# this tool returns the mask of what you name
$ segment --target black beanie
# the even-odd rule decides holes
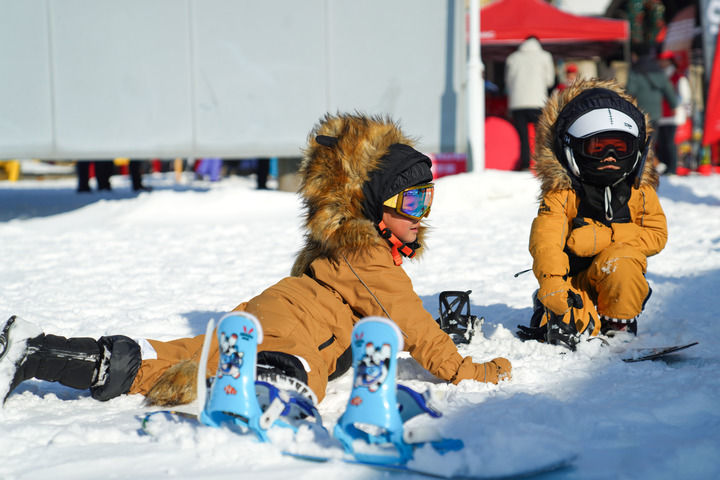
[[[384,202],[405,189],[413,186],[432,182],[433,178],[431,169],[432,163],[428,157],[409,146],[404,144],[397,143],[390,146],[387,153],[380,160],[380,166],[369,173],[369,178],[363,186],[364,199],[363,204],[363,214],[374,223],[378,223],[382,219]]]

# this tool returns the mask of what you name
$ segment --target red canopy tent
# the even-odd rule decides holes
[[[581,16],[566,13],[541,0],[499,0],[488,5],[481,9],[481,38],[482,56],[484,60],[502,60],[529,36],[534,35],[539,39],[544,48],[555,56],[566,57],[578,57],[605,56],[615,53],[625,54],[624,47],[629,39],[630,32],[629,21]]]

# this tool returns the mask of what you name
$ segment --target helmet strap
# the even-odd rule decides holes
[[[394,264],[398,266],[402,264],[402,257],[403,255],[411,259],[415,254],[415,249],[408,244],[403,242],[396,236],[391,231],[382,220],[377,225],[381,236],[388,241],[391,247],[391,253],[393,258]]]
[[[567,161],[569,167],[571,171],[576,177],[580,178],[580,171],[574,158],[574,155],[571,147],[566,145],[564,148],[565,154]]]
[[[605,214],[606,220],[611,222],[614,218],[614,213],[613,209],[611,205],[612,197],[612,188],[614,187],[626,179],[630,172],[634,170],[637,164],[637,160],[631,171],[626,173],[619,179],[611,185],[605,187],[604,198]]]
[[[650,145],[655,135],[655,132],[653,132],[648,139],[642,152],[642,154],[638,153],[638,160],[636,168],[637,168],[634,183],[635,188],[639,188],[642,178],[644,171],[645,162],[650,149]]]
[[[611,187],[606,185],[604,192],[604,203],[605,217],[607,221],[612,221],[614,217],[613,209],[611,205],[612,197]]]

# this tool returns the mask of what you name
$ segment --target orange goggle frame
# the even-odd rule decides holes
[[[417,220],[429,215],[430,208],[432,203],[434,191],[434,185],[431,183],[412,187],[404,190],[385,201],[382,205],[392,208],[399,214],[406,217]]]

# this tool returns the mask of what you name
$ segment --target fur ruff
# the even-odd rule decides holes
[[[537,175],[541,182],[540,198],[550,191],[572,188],[571,178],[565,167],[556,157],[553,148],[555,136],[555,123],[559,114],[568,103],[583,91],[592,88],[603,88],[613,91],[637,107],[637,101],[625,92],[616,81],[606,81],[594,79],[589,79],[576,82],[558,94],[551,97],[547,102],[538,121],[536,139],[536,149],[535,158]],[[654,154],[650,145],[650,151],[647,156],[641,180],[641,185],[650,185],[657,189],[659,182],[659,177],[653,166]],[[646,141],[652,132],[648,116],[645,112],[646,132]]]
[[[197,399],[196,384],[198,367],[198,363],[194,361],[188,360],[176,364],[167,369],[158,379],[146,395],[145,401],[147,405],[169,407],[193,402]]]
[[[349,114],[326,115],[310,132],[300,171],[302,179],[299,193],[303,201],[305,210],[305,245],[298,254],[291,272],[294,277],[304,274],[312,261],[318,258],[327,258],[337,261],[344,255],[378,245],[387,245],[387,241],[380,237],[373,222],[363,215],[363,185],[368,180],[370,172],[379,168],[381,159],[393,144],[398,143],[414,146],[413,140],[404,135],[399,126],[388,118],[367,116],[359,113]],[[336,138],[338,144],[334,147],[327,147],[316,142],[318,134]],[[426,227],[421,224],[417,241],[422,244]]]

